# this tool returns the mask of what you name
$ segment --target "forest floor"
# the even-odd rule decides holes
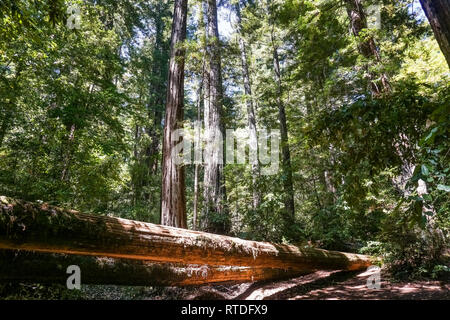
[[[249,283],[230,285],[222,285],[180,288],[171,287],[163,288],[142,287],[125,293],[120,292],[125,289],[112,286],[104,287],[99,291],[99,286],[89,286],[84,289],[83,299],[129,299],[152,300],[181,299],[198,300],[237,299],[262,300],[266,299],[273,300],[319,299],[346,300],[358,299],[403,300],[426,300],[430,299],[441,300],[450,300],[450,280],[396,281],[385,272],[381,272],[381,284],[380,289],[368,289],[366,283],[370,274],[366,272],[328,271],[320,271],[303,276],[283,281]]]

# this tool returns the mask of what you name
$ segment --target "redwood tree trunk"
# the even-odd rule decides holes
[[[200,138],[201,130],[200,126],[201,122],[201,114],[203,101],[203,88],[204,80],[203,82],[204,74],[204,63],[203,63],[201,72],[199,76],[198,82],[197,99],[197,124],[195,127],[196,133],[195,137],[197,139],[195,143],[199,145],[201,144]],[[198,223],[198,218],[199,198],[200,188],[199,183],[201,164],[196,162],[194,172],[194,183],[193,218],[193,229],[197,231]]]
[[[164,38],[165,26],[164,17],[166,17],[166,4],[163,4],[162,1],[158,1],[156,7],[157,13],[155,17],[155,43],[153,53],[154,60],[152,63],[152,75],[150,89],[150,100],[148,108],[149,118],[153,118],[153,125],[147,128],[147,132],[151,140],[151,142],[146,151],[146,167],[147,165],[149,175],[156,175],[158,170],[158,156],[160,151],[161,137],[161,120],[162,120],[165,96],[164,96],[168,73],[166,63],[169,52],[167,41]],[[149,181],[148,177],[147,177],[146,186]],[[147,193],[146,198],[150,197]]]
[[[450,68],[450,0],[420,0],[423,9],[429,21],[435,35],[437,41],[446,59]]]
[[[199,230],[199,222],[200,186],[200,176],[202,165],[203,155],[201,151],[201,143],[202,113],[204,109],[205,94],[204,93],[206,70],[205,66],[206,62],[206,46],[202,46],[202,64],[198,76],[197,101],[197,122],[195,126],[195,152],[194,161],[195,165],[194,172],[194,183],[193,218],[193,230]],[[198,5],[198,38],[202,40],[206,37],[204,6],[205,4],[202,0]]]
[[[224,175],[223,171],[224,161],[223,145],[224,137],[224,129],[222,121],[222,102],[223,96],[222,87],[221,64],[220,48],[217,15],[217,11],[216,0],[207,0],[207,54],[208,68],[206,80],[206,95],[204,112],[205,132],[206,146],[204,154],[204,186],[203,229],[212,232],[225,234],[229,229],[229,219],[226,208],[226,196]]]
[[[172,28],[170,58],[166,104],[166,109],[163,148],[162,179],[161,224],[171,226],[183,228],[187,227],[185,192],[185,175],[183,165],[177,164],[176,158],[172,154],[175,147],[180,141],[173,141],[173,135],[176,130],[182,128],[184,101],[184,62],[185,50],[182,45],[186,37],[187,0],[175,0],[173,22]]]

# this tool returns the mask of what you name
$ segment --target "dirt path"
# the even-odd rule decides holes
[[[368,289],[367,280],[373,273],[366,272],[324,271],[319,271],[303,276],[283,281],[249,283],[194,287],[134,287],[112,286],[85,286],[83,290],[83,299],[146,300],[260,300],[268,299],[273,300],[319,299],[324,300],[359,300],[363,299],[390,300],[450,300],[450,279],[443,281],[430,281],[396,282],[385,272],[381,272],[380,289]]]
[[[450,300],[450,283],[446,282],[434,281],[398,282],[393,282],[384,272],[381,276],[381,284],[380,289],[369,289],[367,286],[367,279],[369,275],[364,275],[365,273],[336,272],[327,277],[318,279],[306,284],[293,287],[265,298],[266,299],[334,299],[338,300],[369,299],[422,300],[429,299]]]
[[[367,280],[371,274],[366,272],[320,271],[308,275],[284,281],[235,285],[229,286],[202,287],[179,298],[184,299],[241,299],[256,300],[271,299],[275,300],[318,299],[348,300],[357,299],[367,299],[424,300],[429,299],[450,300],[450,281],[431,281],[397,282],[392,281],[388,274],[382,271],[380,289],[368,289]]]

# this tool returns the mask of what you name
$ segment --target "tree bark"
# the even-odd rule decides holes
[[[177,163],[176,159],[173,155],[173,150],[180,141],[173,141],[173,135],[176,130],[182,128],[182,123],[184,115],[184,61],[185,51],[183,44],[186,37],[187,0],[176,0],[174,10],[171,40],[170,60],[166,104],[166,110],[163,147],[162,180],[161,224],[166,225],[183,228],[187,228],[187,223],[185,193],[185,177],[184,166]]]
[[[201,123],[201,118],[202,106],[204,99],[203,93],[204,77],[204,60],[203,62],[201,72],[199,76],[198,84],[197,97],[197,124],[195,128],[196,132],[195,131],[196,147],[200,148],[199,147],[200,143],[201,143],[200,139],[201,129],[200,125]],[[200,174],[201,164],[196,162],[194,170],[194,195],[193,206],[194,204],[193,213],[193,229],[197,231],[198,223],[198,215],[199,195],[200,191],[199,190],[199,178]]]
[[[146,163],[148,170],[148,174],[156,175],[158,170],[158,155],[160,150],[161,138],[161,134],[160,129],[165,99],[164,93],[166,88],[167,76],[168,72],[166,62],[170,53],[168,48],[167,42],[164,38],[165,25],[164,20],[166,9],[161,0],[156,3],[155,26],[155,43],[152,56],[154,60],[152,63],[152,73],[150,89],[150,99],[148,108],[149,112],[149,118],[153,118],[153,125],[147,128],[147,132],[151,140],[151,142],[146,151]]]
[[[294,193],[292,172],[290,151],[288,139],[288,131],[285,107],[282,98],[282,87],[280,65],[277,47],[274,44],[273,51],[273,60],[275,76],[277,88],[277,102],[279,114],[280,130],[281,139],[282,161],[284,194],[284,202],[286,213],[284,217],[285,228],[288,232],[295,220],[295,214]]]
[[[159,262],[221,266],[243,266],[248,267],[290,269],[298,271],[331,270],[354,270],[363,269],[371,265],[373,259],[367,256],[312,248],[303,248],[294,246],[244,240],[236,238],[118,218],[91,215],[63,209],[45,204],[40,204],[11,199],[3,196],[0,199],[0,249],[7,249],[94,256],[101,256]]]
[[[76,128],[75,124],[70,125],[70,130],[68,130],[68,135],[66,143],[66,148],[67,148],[64,153],[63,160],[63,167],[61,175],[61,181],[66,181],[68,178],[68,174],[70,166],[70,164],[73,152],[73,145],[75,136],[75,132]]]
[[[252,170],[253,206],[254,211],[260,206],[261,200],[261,194],[258,189],[258,179],[260,175],[260,165],[258,159],[257,129],[256,124],[256,118],[254,109],[249,70],[247,60],[246,45],[242,33],[242,24],[240,7],[239,2],[235,5],[237,17],[237,29],[239,36],[239,46],[241,54],[241,62],[243,77],[245,97],[248,117],[248,125],[250,140],[250,154],[253,154],[253,159],[251,155],[249,158],[251,162]]]
[[[275,35],[275,27],[273,6],[273,2],[270,0],[269,11],[269,23],[271,27],[271,31],[270,36],[272,48],[272,60],[273,64],[276,89],[276,98],[275,98],[278,109],[278,116],[280,124],[281,145],[282,159],[282,180],[284,193],[283,198],[285,213],[283,217],[284,230],[288,238],[295,236],[292,231],[292,227],[295,221],[295,210],[294,193],[291,160],[288,136],[288,129],[285,108],[282,97],[283,91],[281,75],[281,71],[277,45]]]
[[[4,112],[6,113],[1,115],[3,116],[4,114],[4,117],[1,123],[0,128],[0,148],[2,147],[3,141],[7,131],[8,127],[8,126],[12,120],[11,116],[10,116],[9,112]]]
[[[435,37],[446,59],[450,68],[450,0],[419,0],[433,30]]]
[[[368,28],[366,14],[362,4],[362,0],[345,0],[348,16],[350,20],[352,33],[355,37],[359,37],[362,30]],[[390,92],[391,89],[388,77],[385,72],[378,76],[369,70],[368,71],[371,91],[374,96],[378,96],[383,92]],[[378,64],[381,63],[381,57],[373,37],[370,37],[358,44],[358,50],[365,58],[373,61]],[[380,77],[380,82],[376,79]],[[368,65],[366,69],[370,69]]]
[[[194,172],[194,188],[193,229],[198,231],[200,192],[200,173],[202,165],[203,156],[201,153],[201,138],[202,118],[202,114],[204,107],[205,96],[204,94],[206,63],[206,46],[202,43],[206,36],[204,6],[205,4],[202,0],[198,5],[198,37],[202,44],[201,51],[202,49],[202,63],[200,71],[198,75],[197,102],[197,122],[195,128],[195,157],[194,161],[195,165]]]
[[[195,163],[194,174],[194,188],[193,211],[193,230],[197,230],[198,223],[198,216],[199,194],[199,180],[201,165],[200,163]],[[200,128],[199,124],[201,123],[201,102],[203,99],[202,89],[203,85],[203,81],[201,78],[199,81],[199,88],[197,96],[198,101],[197,102],[197,114],[198,112],[197,121],[198,121],[196,129],[197,130],[196,135],[196,139],[200,140],[199,139],[200,132]]]
[[[12,126],[14,122],[14,115],[17,107],[16,102],[17,98],[21,96],[20,77],[24,68],[24,62],[20,60],[16,62],[17,64],[16,71],[14,77],[10,80],[5,80],[5,87],[2,88],[9,98],[8,100],[3,98],[0,102],[0,115],[2,119],[0,127],[0,148],[2,147],[5,137]]]
[[[298,276],[305,273],[300,271],[265,268],[235,267],[221,266],[217,267],[202,265],[161,264],[135,260],[60,254],[43,253],[15,250],[0,250],[0,282],[21,282],[56,283],[65,284],[69,274],[65,273],[69,265],[76,265],[80,267],[82,284],[144,286],[190,286],[223,283],[234,283],[281,279]]]
[[[229,230],[230,224],[225,202],[226,202],[226,194],[224,176],[223,170],[224,162],[223,144],[224,130],[222,119],[222,104],[223,100],[220,49],[217,14],[216,0],[207,0],[207,49],[208,73],[206,79],[206,95],[204,113],[206,148],[204,154],[204,184],[203,229],[212,232],[226,234]]]

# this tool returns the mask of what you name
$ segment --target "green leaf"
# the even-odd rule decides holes
[[[426,142],[430,139],[435,136],[435,135],[438,130],[438,128],[436,127],[434,128],[433,128],[429,134],[424,140],[424,142]]]
[[[439,184],[438,186],[437,184],[437,189],[442,191],[449,192],[450,192],[450,186]]]
[[[421,171],[423,176],[428,176],[429,174],[429,170],[427,166],[426,165],[422,165],[421,167]]]
[[[427,223],[427,219],[425,215],[422,215],[419,223],[421,228],[424,229]]]

